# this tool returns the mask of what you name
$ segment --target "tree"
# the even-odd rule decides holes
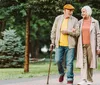
[[[21,38],[18,36],[17,35],[15,30],[4,30],[6,31],[2,32],[2,37],[4,38],[0,39],[0,57],[1,63],[3,58],[4,63],[3,61],[3,64],[5,64],[1,67],[5,66],[3,67],[23,67],[24,57],[24,52],[25,46],[22,45]],[[18,63],[20,62],[20,59],[22,63]],[[5,60],[10,59],[7,61]],[[10,65],[9,63],[10,61]]]
[[[29,7],[27,10],[26,25],[26,43],[25,47],[26,45],[25,52],[25,59],[24,72],[29,72],[29,44],[30,36],[29,38],[30,32],[30,17],[31,11]]]
[[[41,50],[40,50],[45,44],[48,48],[49,47],[50,41],[50,33],[52,26],[54,20],[56,16],[63,13],[63,6],[67,3],[71,3],[75,7],[74,16],[78,18],[79,19],[81,19],[81,13],[80,11],[82,6],[87,5],[87,4],[91,6],[93,10],[93,17],[99,20],[100,21],[99,17],[100,13],[99,9],[100,7],[98,4],[99,2],[99,0],[96,1],[92,0],[63,0],[65,1],[60,0],[56,1],[57,0],[11,0],[9,1],[5,0],[1,0],[4,2],[0,4],[1,9],[0,10],[0,19],[5,20],[6,24],[5,29],[15,29],[17,30],[17,34],[21,36],[22,37],[22,41],[25,46],[25,34],[27,34],[25,29],[26,23],[27,10],[27,6],[30,6],[31,10],[31,12],[30,17],[31,15],[30,24],[30,40],[29,42],[30,46],[29,46],[31,50],[30,54],[32,55],[31,57],[39,58],[39,53],[41,53]]]

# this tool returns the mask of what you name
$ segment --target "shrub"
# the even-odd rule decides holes
[[[24,59],[24,53],[25,49],[24,51],[25,47],[26,46],[23,46],[21,42],[21,38],[18,36],[17,35],[15,30],[4,30],[6,31],[2,32],[2,39],[0,39],[0,62],[1,60],[6,63],[3,65],[6,65],[6,67],[20,67],[18,66],[23,67]],[[6,60],[10,61],[8,62],[8,64]]]

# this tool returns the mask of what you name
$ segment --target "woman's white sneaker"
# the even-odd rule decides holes
[[[76,85],[83,85],[87,83],[87,81],[85,79],[83,80]]]
[[[92,85],[93,83],[94,82],[88,81],[87,80],[87,85]]]

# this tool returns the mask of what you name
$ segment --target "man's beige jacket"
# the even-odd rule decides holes
[[[76,44],[76,37],[80,36],[79,35],[79,31],[77,25],[78,19],[72,16],[71,16],[68,21],[68,28],[67,26],[68,38],[69,48],[74,48]],[[61,30],[61,26],[64,19],[64,15],[63,14],[58,16],[55,18],[55,19],[51,32],[51,42],[57,47],[59,47],[60,34]],[[73,27],[74,28],[77,30],[74,32],[72,32]]]

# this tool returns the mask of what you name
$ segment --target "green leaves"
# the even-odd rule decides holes
[[[4,19],[5,17],[6,16],[0,15],[0,19]]]
[[[23,17],[27,15],[26,13],[26,9],[25,11],[24,9],[19,12],[21,13]]]
[[[14,61],[17,60],[16,62],[17,62],[18,65],[19,58],[23,58],[24,57],[24,52],[25,52],[25,46],[22,45],[22,43],[21,43],[21,38],[20,37],[16,35],[16,31],[15,30],[5,30],[4,32],[2,32],[2,35],[3,35],[3,39],[0,39],[0,55],[2,55],[2,56],[8,56],[9,57],[9,56],[13,56],[13,58],[12,59],[9,59],[10,61],[12,61],[12,62]],[[4,61],[5,61],[5,59],[8,59],[6,58],[4,59]],[[16,59],[14,60],[14,59]],[[24,60],[23,61],[24,62]],[[16,57],[16,58],[15,57]],[[6,63],[6,62],[5,62]]]

